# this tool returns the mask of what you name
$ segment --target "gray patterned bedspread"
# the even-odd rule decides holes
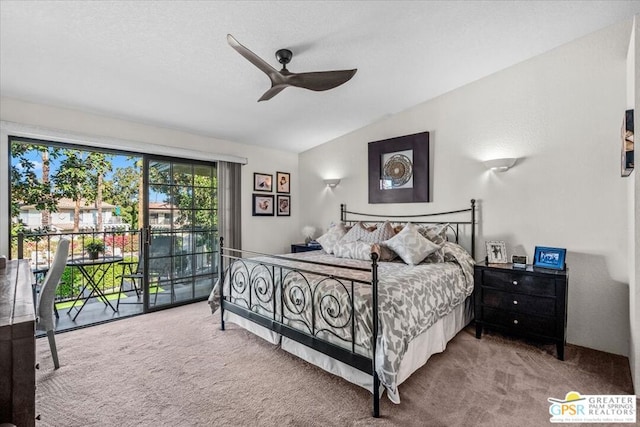
[[[259,264],[267,258],[253,258],[234,264],[233,273],[225,275],[224,296],[230,296],[229,277],[235,277],[231,295],[233,302],[270,317],[317,337],[354,350],[370,357],[372,316],[371,303],[371,285],[367,283],[353,283],[349,280],[329,278],[311,273],[299,274],[285,267],[305,269],[367,282],[371,282],[371,272],[347,270],[340,268],[353,266],[370,268],[371,262],[333,257],[322,251],[287,254],[286,256],[334,264],[334,266],[319,266],[286,260],[277,260],[285,269],[273,268]],[[461,246],[447,242],[444,248],[446,263],[426,263],[410,266],[400,262],[379,262],[378,270],[379,329],[376,354],[377,373],[391,400],[398,403],[399,399],[396,380],[400,364],[410,342],[464,301],[473,292],[473,259]],[[282,284],[282,299],[279,284],[282,275]],[[353,316],[351,307],[353,298]]]

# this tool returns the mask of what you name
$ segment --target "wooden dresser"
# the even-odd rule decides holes
[[[28,260],[9,260],[5,269],[0,269],[0,423],[10,423],[23,427],[35,426],[35,315],[32,286],[33,277]]]
[[[569,272],[534,268],[528,265],[526,269],[514,269],[511,264],[498,265],[481,263],[475,266],[475,286],[474,290],[475,308],[476,337],[481,338],[483,327],[493,328],[497,330],[543,341],[556,342],[558,359],[564,360],[564,346],[566,341],[567,297]]]

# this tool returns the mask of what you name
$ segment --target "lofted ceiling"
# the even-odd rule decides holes
[[[640,1],[217,1],[24,1],[0,0],[0,96],[81,110],[142,123],[170,128],[237,142],[259,145],[296,152],[304,151],[551,49],[640,13]],[[289,87],[269,101],[256,102],[269,87],[268,77],[227,45],[226,34],[231,34],[240,42],[279,70],[274,51],[288,47],[294,54],[288,70],[301,72],[357,68],[357,73],[348,83],[323,93]]]

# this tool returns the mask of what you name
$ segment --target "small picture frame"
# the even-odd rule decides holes
[[[253,200],[252,207],[253,205],[252,214],[254,216],[274,216],[274,195],[253,194]]]
[[[277,193],[286,193],[286,194],[290,193],[290,174],[285,172],[276,172]]]
[[[486,241],[487,259],[488,264],[504,264],[508,263],[507,255],[506,250],[506,243],[503,241]]]
[[[517,255],[512,255],[512,260],[513,268],[518,268],[522,269],[526,268],[527,264],[527,256]]]
[[[634,109],[625,110],[621,133],[622,139],[622,154],[621,177],[629,177],[634,168]]]
[[[533,266],[542,268],[560,270],[565,270],[566,249],[560,248],[536,246],[534,257]]]
[[[290,196],[286,195],[277,195],[277,216],[290,216]]]
[[[269,174],[259,173],[254,173],[254,191],[268,192],[272,192],[272,187],[273,175]]]

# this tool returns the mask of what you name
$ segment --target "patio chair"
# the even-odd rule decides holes
[[[121,281],[116,310],[118,310],[120,304],[142,304],[143,290],[144,268],[144,258],[141,253],[138,261],[127,261],[119,263],[123,266],[123,274],[116,277],[121,280]],[[125,281],[129,282],[131,287],[130,287],[129,291],[134,290],[136,294],[136,302],[121,302],[121,295],[126,292],[125,287]],[[149,283],[155,282],[156,286],[154,288],[156,300],[158,291],[160,276],[157,272],[149,271]],[[126,269],[129,273],[124,273]]]
[[[141,297],[143,293],[142,284],[144,276],[144,258],[141,252],[138,261],[124,261],[119,264],[123,266],[123,274],[117,277],[121,279],[116,310],[119,310],[119,304],[141,304],[142,300]],[[129,290],[134,290],[136,295],[136,302],[121,302],[121,296],[125,291],[124,287],[127,281],[131,286]],[[128,271],[126,274],[124,270]]]
[[[49,344],[51,351],[55,369],[59,369],[59,363],[55,341],[54,301],[56,294],[56,290],[66,266],[69,249],[70,240],[66,239],[60,239],[51,265],[45,276],[40,292],[36,315],[36,330],[45,331],[47,334]]]

